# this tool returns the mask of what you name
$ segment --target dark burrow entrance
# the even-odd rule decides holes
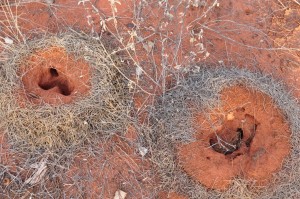
[[[217,133],[215,137],[216,138],[211,138],[209,142],[210,142],[210,146],[217,152],[220,153],[224,153],[222,154],[226,155],[230,154],[239,149],[243,138],[243,131],[241,128],[237,128],[235,132],[232,132],[232,134],[235,134],[231,140],[223,140]]]
[[[43,89],[44,90],[49,90],[53,88],[57,87],[59,91],[59,93],[65,96],[69,96],[73,92],[74,88],[70,83],[65,75],[60,75],[58,71],[53,67],[51,67],[51,68],[40,76],[40,79],[38,83],[39,87]]]
[[[248,151],[256,132],[258,126],[258,122],[251,115],[245,114],[243,119],[236,119],[225,122],[220,130],[214,133],[210,136],[209,143],[212,149],[217,152],[226,155],[231,155],[232,158],[242,155]]]

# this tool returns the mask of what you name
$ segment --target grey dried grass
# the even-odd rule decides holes
[[[282,83],[273,79],[271,75],[266,75],[259,72],[251,72],[245,69],[231,68],[219,67],[221,68],[210,68],[206,66],[202,66],[192,69],[187,79],[180,79],[176,86],[165,93],[159,99],[151,112],[152,116],[152,124],[154,128],[146,133],[146,138],[153,151],[152,157],[162,181],[161,187],[169,191],[176,191],[195,199],[204,198],[299,198],[300,181],[298,176],[300,175],[300,160],[299,156],[300,148],[299,134],[300,130],[300,121],[299,117],[300,111],[299,103]],[[275,104],[283,113],[290,126],[292,132],[291,139],[291,143],[292,147],[290,156],[284,162],[280,171],[274,175],[273,181],[267,187],[258,187],[252,182],[240,179],[235,179],[229,189],[224,192],[209,190],[200,184],[191,179],[178,164],[179,161],[176,155],[176,145],[194,141],[193,133],[197,130],[193,129],[193,114],[202,111],[213,108],[220,105],[220,93],[223,89],[234,85],[243,85],[249,88],[263,92],[272,98]],[[189,102],[193,102],[196,106],[192,108],[189,106]]]

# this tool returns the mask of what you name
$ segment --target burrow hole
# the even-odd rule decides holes
[[[223,129],[219,131],[214,133],[210,136],[209,143],[211,148],[215,151],[222,154],[227,155],[234,153],[234,157],[236,157],[240,155],[243,155],[243,150],[238,150],[243,147],[245,147],[249,148],[256,133],[257,128],[259,124],[259,123],[252,115],[246,114],[245,113],[243,121],[241,121],[239,126],[231,126],[235,124],[227,121],[228,123],[224,124]],[[236,110],[238,114],[244,114],[245,108],[241,107],[243,108],[237,108]]]
[[[54,68],[50,68],[49,71],[52,77],[58,77],[59,76],[57,70]]]
[[[219,153],[226,155],[232,154],[233,152],[238,150],[240,148],[242,140],[243,140],[244,136],[243,129],[241,128],[237,128],[235,132],[231,132],[234,134],[234,138],[232,140],[228,141],[229,140],[224,140],[216,135],[212,138],[209,141],[210,146],[214,149],[213,150]]]
[[[38,84],[40,88],[41,88],[44,90],[49,90],[55,87],[58,87],[59,91],[59,93],[65,96],[70,96],[73,90],[73,89],[69,83],[69,82],[65,76],[60,76],[57,70],[53,67],[50,67],[47,73],[42,75]]]

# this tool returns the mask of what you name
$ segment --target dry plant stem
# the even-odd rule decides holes
[[[26,43],[26,39],[21,31],[19,26],[18,25],[18,20],[19,16],[13,14],[16,13],[17,13],[18,7],[18,5],[17,5],[13,7],[10,4],[9,0],[4,0],[4,2],[2,6],[3,10],[3,12],[2,12],[5,16],[6,19],[5,22],[2,22],[1,20],[0,25],[1,25],[6,28],[8,32],[2,31],[0,33],[1,33],[8,37],[13,37],[10,39],[12,39],[20,43]],[[5,48],[6,47],[8,46],[2,40],[0,43],[4,44]],[[13,12],[12,8],[16,10]]]
[[[119,1],[112,1],[114,0],[110,1],[112,14],[112,18],[114,23],[114,29],[116,32],[115,34],[114,31],[109,29],[105,24],[107,22],[100,17],[100,21],[101,21],[103,25],[102,26],[103,30],[106,30],[110,32],[118,41],[121,45],[122,47],[120,51],[126,51],[127,53],[134,62],[134,65],[141,68],[148,78],[152,79],[142,68],[138,62],[136,62],[130,51],[130,46],[124,42],[123,42],[124,40],[123,35],[122,37],[119,31],[118,24],[116,18],[116,3],[119,3]],[[140,85],[134,81],[133,81],[129,78],[126,79],[131,83],[136,86],[144,92],[150,95],[154,95],[154,93],[151,93],[145,90],[144,88],[140,87]],[[98,15],[100,15],[99,13],[98,11]],[[154,80],[152,81],[156,83]],[[114,52],[115,53],[118,51]]]

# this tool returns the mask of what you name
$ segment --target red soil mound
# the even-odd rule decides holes
[[[56,104],[69,103],[77,97],[86,94],[90,88],[90,74],[89,65],[84,61],[80,59],[76,59],[73,55],[67,54],[64,48],[56,47],[52,47],[50,48],[41,50],[30,55],[21,67],[20,72],[25,91],[22,96],[26,96],[27,99],[35,103],[39,103],[43,102],[51,104]]]
[[[222,190],[228,188],[233,178],[237,176],[256,181],[257,185],[266,185],[270,180],[273,173],[279,170],[284,159],[289,154],[290,148],[290,131],[288,125],[280,111],[275,107],[271,99],[265,94],[242,87],[236,86],[226,89],[224,89],[221,94],[222,106],[205,114],[201,113],[196,117],[195,124],[197,130],[196,135],[197,141],[184,145],[179,148],[179,156],[180,162],[185,171],[194,179],[200,182],[207,187]]]

